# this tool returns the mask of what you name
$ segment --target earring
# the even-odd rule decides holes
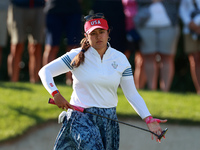
[[[110,39],[112,38],[108,37],[108,41],[112,40]]]

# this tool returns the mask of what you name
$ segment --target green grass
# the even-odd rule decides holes
[[[32,84],[25,82],[14,83],[8,82],[0,82],[0,121],[0,142],[16,137],[25,133],[29,128],[48,121],[49,120],[56,120],[59,114],[62,110],[55,106],[47,104],[50,95],[42,85],[43,84]],[[166,118],[172,123],[196,124],[200,124],[200,97],[194,93],[165,93],[158,91],[150,91],[140,90],[139,93],[144,99],[152,115],[156,117],[164,119]],[[122,91],[120,88],[118,91],[119,102],[117,108],[117,113],[120,119],[130,118],[141,119],[132,108],[124,96]],[[67,99],[70,99],[72,88],[58,83],[58,87],[63,96]]]
[[[168,119],[168,122],[172,123],[187,124],[194,124],[192,125],[200,124],[200,107],[199,103],[200,101],[200,96],[194,93],[166,93],[159,91],[151,91],[139,90],[140,95],[142,96],[151,114],[155,117],[157,117],[163,119]],[[126,116],[130,117],[133,115],[137,115],[130,105],[129,106],[127,101],[126,101],[122,91],[120,89],[118,92],[119,97],[118,112],[118,116],[122,116],[126,117]]]

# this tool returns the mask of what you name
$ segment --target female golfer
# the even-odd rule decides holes
[[[109,28],[107,22],[103,14],[100,13],[91,15],[85,17],[86,22],[84,23],[85,37],[82,41],[81,48],[73,49],[45,66],[39,71],[39,75],[44,86],[47,90],[54,98],[56,105],[60,108],[69,110],[63,114],[63,111],[59,117],[62,121],[63,125],[58,135],[54,146],[54,150],[78,149],[81,150],[115,150],[119,149],[119,123],[87,113],[82,113],[73,109],[72,105],[82,107],[91,112],[103,116],[116,120],[117,120],[116,107],[118,102],[117,91],[118,86],[120,85],[126,97],[135,110],[147,124],[149,130],[159,135],[162,131],[159,122],[163,123],[168,120],[164,120],[154,119],[148,110],[144,101],[137,91],[134,83],[131,66],[125,55],[110,46],[108,42],[109,38]],[[58,90],[54,82],[53,77],[54,77],[67,72],[71,71],[73,75],[73,94],[72,92],[70,103],[66,100]],[[155,139],[159,141],[157,137]]]

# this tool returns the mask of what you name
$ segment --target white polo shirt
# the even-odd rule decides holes
[[[120,84],[124,93],[126,97],[139,115],[143,118],[150,115],[150,114],[142,98],[138,93],[135,87],[131,66],[129,62],[124,54],[110,47],[106,51],[102,60],[96,50],[91,46],[85,53],[85,58],[84,63],[77,68],[73,68],[70,64],[72,59],[81,51],[81,48],[73,49],[69,52],[45,66],[40,70],[39,74],[41,78],[43,84],[50,94],[57,89],[52,77],[54,77],[67,72],[70,71],[72,72],[73,82],[73,91],[70,102],[71,104],[85,108],[92,107],[107,108],[116,107],[118,102],[117,89]]]

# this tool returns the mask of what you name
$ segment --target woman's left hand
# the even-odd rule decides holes
[[[145,123],[146,122],[149,129],[151,131],[158,135],[160,135],[162,132],[162,130],[159,123],[166,123],[167,121],[168,120],[163,120],[152,118],[154,117],[148,117],[145,119]],[[161,142],[161,140],[159,140],[157,136],[155,136],[156,135],[151,134],[152,141],[154,138],[154,135],[156,140],[157,142]],[[163,138],[165,138],[164,136]]]

